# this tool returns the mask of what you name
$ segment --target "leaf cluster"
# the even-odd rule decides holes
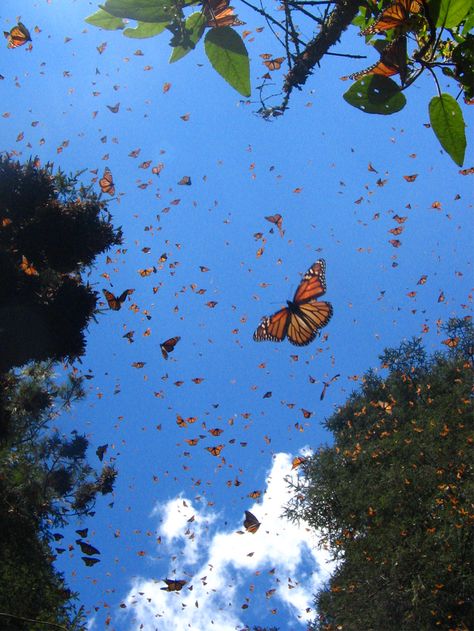
[[[315,597],[319,616],[313,628],[323,631],[371,629],[468,629],[474,612],[470,592],[473,576],[474,464],[472,458],[472,395],[474,328],[470,320],[450,321],[448,333],[463,330],[466,346],[428,357],[418,338],[385,352],[381,360],[390,373],[384,378],[372,371],[366,373],[363,385],[325,424],[334,433],[334,445],[322,449],[303,465],[305,477],[296,484],[294,499],[287,510],[291,519],[301,518],[320,531],[338,566],[328,583]],[[472,355],[463,354],[469,344]]]

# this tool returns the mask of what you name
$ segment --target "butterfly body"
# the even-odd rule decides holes
[[[333,309],[331,303],[315,300],[326,292],[325,273],[325,262],[321,258],[307,271],[299,285],[292,300],[286,300],[287,305],[272,315],[264,318],[255,332],[253,337],[254,341],[273,341],[278,342],[282,341],[287,337],[290,342],[297,346],[305,346],[312,342],[318,334],[320,329],[327,325],[333,314]]]

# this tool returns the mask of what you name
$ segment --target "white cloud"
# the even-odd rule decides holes
[[[161,515],[160,533],[164,544],[174,551],[172,566],[168,567],[168,578],[187,579],[188,583],[182,591],[170,593],[161,589],[164,583],[144,578],[136,579],[125,601],[128,612],[133,614],[133,628],[138,628],[141,623],[146,630],[175,631],[179,619],[179,628],[206,631],[212,628],[227,631],[246,628],[241,619],[242,605],[248,603],[251,609],[253,602],[249,584],[255,581],[255,574],[261,572],[268,580],[266,608],[284,609],[287,617],[293,621],[292,627],[313,617],[314,613],[305,610],[312,607],[313,595],[332,569],[327,552],[318,548],[316,535],[303,523],[296,525],[280,516],[291,495],[285,478],[291,475],[291,459],[290,454],[280,453],[275,456],[266,482],[267,486],[261,502],[248,507],[262,523],[256,534],[243,532],[242,520],[233,530],[214,531],[211,527],[217,520],[218,514],[196,509],[191,500],[180,497],[174,498],[165,505],[154,509],[153,516]],[[258,605],[262,611],[262,599],[259,595]]]

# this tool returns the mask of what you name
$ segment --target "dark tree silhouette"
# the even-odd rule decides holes
[[[418,338],[404,343],[397,349],[387,349],[381,359],[389,374],[385,379],[371,370],[364,377],[362,387],[325,424],[334,433],[334,445],[321,449],[303,464],[304,476],[296,485],[294,498],[286,510],[291,519],[302,518],[320,532],[338,564],[329,582],[316,596],[317,617],[313,628],[322,631],[370,629],[392,631],[403,629],[469,629],[474,615],[472,598],[474,531],[472,527],[474,495],[472,448],[472,399],[474,328],[469,319],[453,319],[445,326],[447,351],[429,357]]]
[[[84,272],[93,262],[96,256],[121,243],[121,230],[113,228],[105,203],[90,189],[78,185],[77,177],[67,176],[60,172],[53,176],[52,166],[40,167],[37,162],[31,160],[24,165],[3,156],[0,163],[0,373],[33,360],[37,361],[73,359],[81,355],[85,349],[84,329],[96,310],[97,294],[82,278]]]

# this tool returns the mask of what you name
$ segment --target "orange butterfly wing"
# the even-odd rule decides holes
[[[175,337],[171,338],[160,344],[160,346],[164,359],[168,359],[168,353],[172,352],[173,351],[175,346],[179,341],[181,339],[179,335]]]
[[[415,14],[420,13],[423,9],[423,4],[421,0],[396,0],[379,14],[374,23],[367,28],[361,31],[361,35],[367,35],[392,29],[406,24],[411,14]]]
[[[407,60],[406,37],[400,37],[387,46],[382,52],[379,61],[368,68],[362,71],[350,75],[349,78],[353,80],[357,80],[365,76],[372,74],[388,77],[399,74],[403,85],[405,83],[407,72]]]
[[[272,315],[264,318],[253,335],[254,341],[281,341],[287,336],[291,343],[298,346],[304,346],[313,341],[318,334],[320,328],[325,327],[334,313],[330,303],[317,301],[314,299],[324,294],[326,290],[325,271],[325,262],[321,258],[306,272],[296,291],[292,302],[288,302],[288,307],[283,308]]]
[[[25,44],[29,41],[31,41],[31,37],[29,32],[27,28],[20,22],[15,26],[8,32],[4,31],[4,35],[8,41],[8,48],[15,48],[21,46]]]
[[[99,185],[103,193],[106,193],[112,196],[115,194],[115,188],[112,174],[109,168],[107,166],[104,171],[104,175],[99,181]]]
[[[120,310],[122,304],[130,293],[133,293],[133,290],[128,289],[123,292],[120,296],[116,297],[113,293],[109,291],[104,289],[103,293],[107,301],[109,308],[116,311]]]
[[[255,534],[261,525],[257,518],[249,511],[245,511],[245,515],[244,526],[247,531],[253,534]]]

